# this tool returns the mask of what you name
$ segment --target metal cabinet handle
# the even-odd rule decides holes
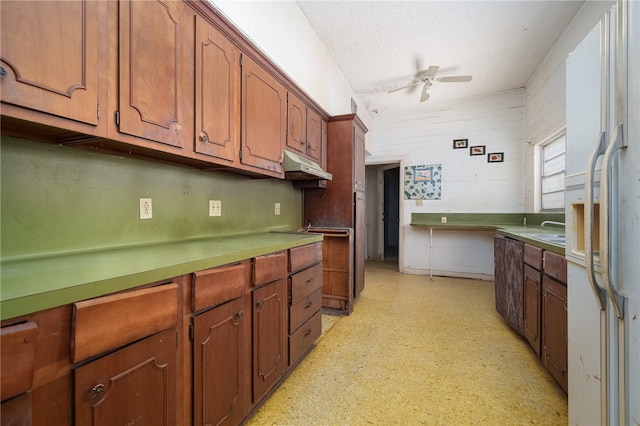
[[[4,68],[5,67],[0,67],[0,78],[4,78],[6,77],[8,73],[7,72]]]
[[[199,140],[204,143],[207,143],[209,140],[208,136],[206,132],[201,132],[199,136]]]
[[[92,399],[96,399],[100,397],[104,392],[105,388],[105,384],[97,384],[92,388],[90,392],[90,396]]]
[[[245,316],[244,315],[243,311],[241,311],[236,314],[236,315],[238,319],[241,319]]]
[[[257,302],[257,308],[260,310],[262,310],[264,305],[264,300],[262,300]]]

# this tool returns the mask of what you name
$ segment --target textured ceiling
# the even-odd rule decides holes
[[[360,98],[374,117],[425,106],[420,100],[422,85],[388,94],[387,91],[410,83],[418,70],[434,65],[440,66],[438,76],[473,75],[472,82],[435,82],[430,93],[429,105],[458,100],[523,87],[581,6],[581,1],[338,1],[297,0],[299,6]]]

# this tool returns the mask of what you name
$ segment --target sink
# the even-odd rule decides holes
[[[557,245],[561,245],[564,246],[566,242],[564,234],[527,234],[528,237],[545,242]]]

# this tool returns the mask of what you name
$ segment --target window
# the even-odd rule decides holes
[[[550,142],[542,145],[541,166],[541,211],[558,210],[563,210],[565,200],[564,196],[566,137],[564,133],[560,136],[555,138]]]

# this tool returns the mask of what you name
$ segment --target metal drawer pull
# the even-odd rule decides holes
[[[313,304],[310,300],[304,307],[304,309],[306,309],[310,308]]]
[[[90,397],[93,399],[99,398],[104,392],[105,388],[105,384],[97,384],[91,389],[90,393]]]
[[[200,141],[206,143],[209,141],[208,136],[206,132],[201,132],[199,136]]]
[[[305,337],[311,334],[311,329],[309,329],[305,332],[304,337]]]
[[[238,319],[242,319],[244,315],[243,311],[241,311],[236,314],[236,315]]]
[[[0,67],[0,78],[4,78],[6,77],[8,73],[7,72],[4,68],[5,67]]]
[[[313,281],[314,279],[313,275],[312,277],[308,278],[306,281],[306,283],[309,283]]]

